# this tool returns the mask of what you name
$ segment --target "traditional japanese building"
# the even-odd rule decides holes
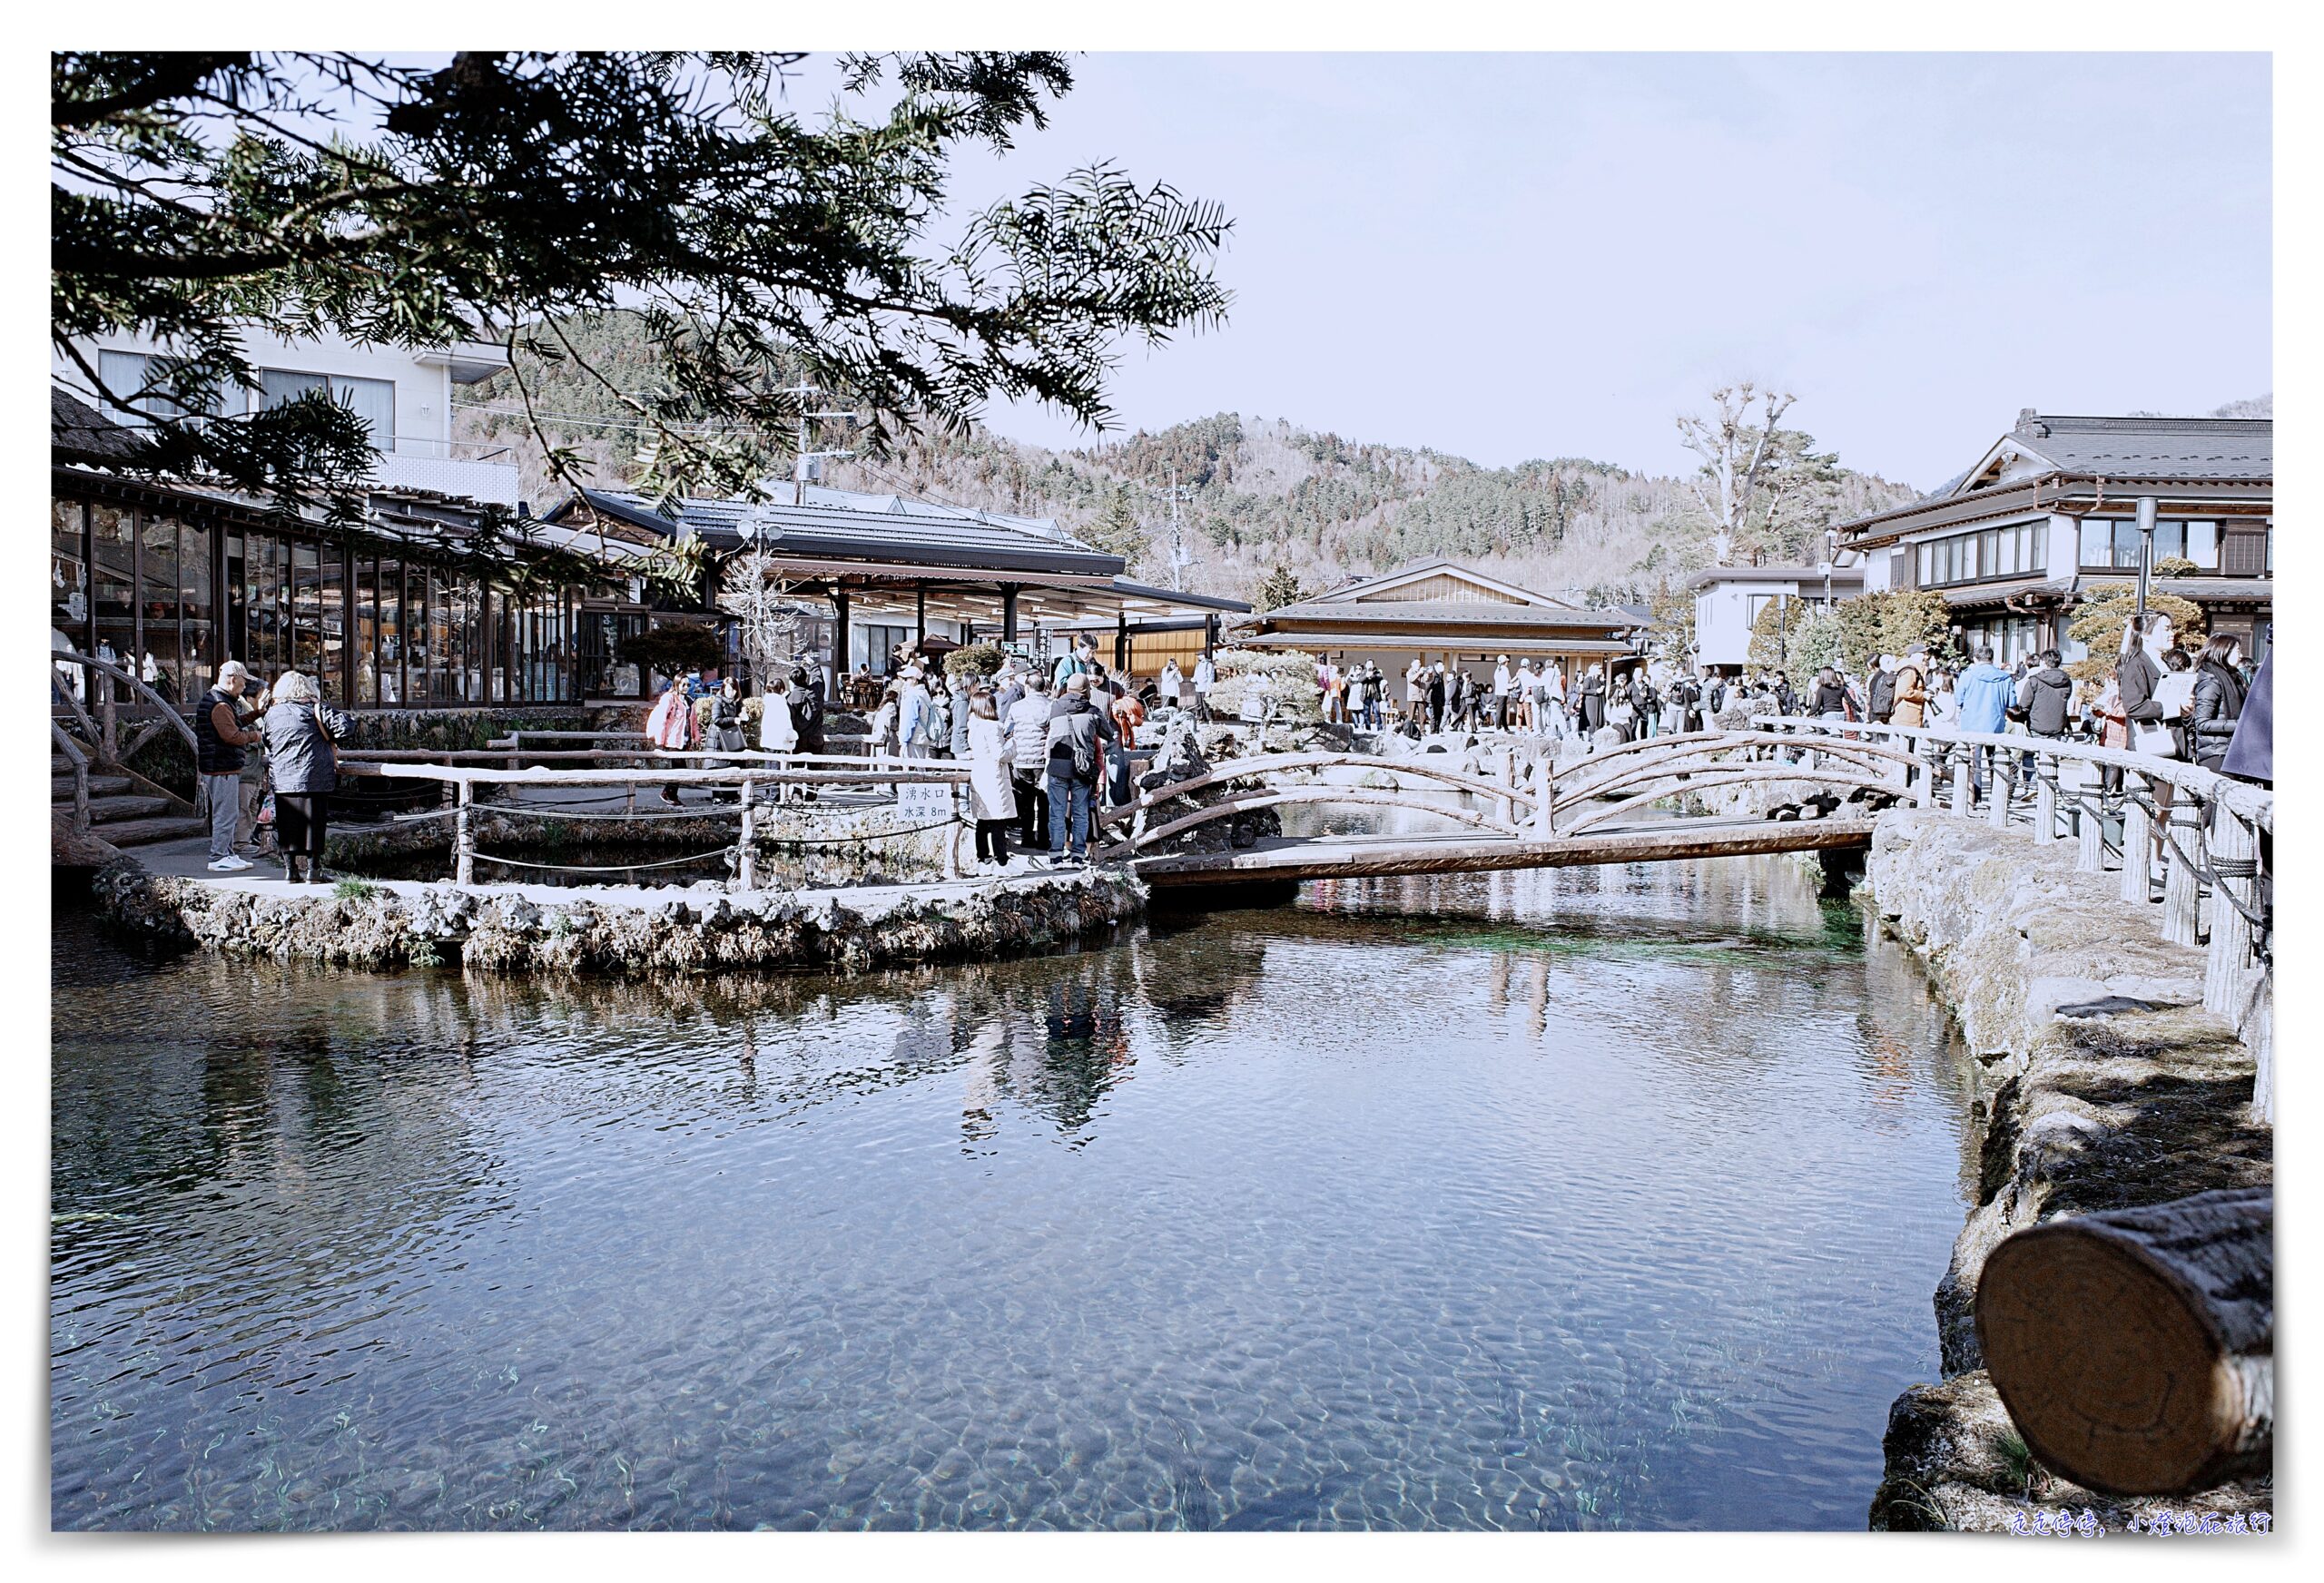
[[[1055,522],[909,499],[803,486],[795,502],[778,498],[792,487],[779,485],[775,502],[685,498],[668,515],[634,491],[584,489],[546,513],[546,521],[587,543],[624,543],[645,552],[694,540],[722,555],[756,545],[787,594],[821,610],[803,633],[803,643],[842,671],[880,673],[898,647],[933,637],[961,644],[990,640],[1039,656],[1068,632],[1090,632],[1118,665],[1149,674],[1167,654],[1182,653],[1184,664],[1216,642],[1219,619],[1249,612],[1244,602],[1147,586],[1122,577],[1124,561],[1078,543]],[[620,637],[658,616],[637,604],[602,599],[584,604],[579,657],[593,695],[612,687]],[[701,607],[708,620],[714,606],[705,587]]]
[[[1305,651],[1340,662],[1370,661],[1391,674],[1403,672],[1413,658],[1489,675],[1498,655],[1556,664],[1570,680],[1591,661],[1607,664],[1609,673],[1637,659],[1644,618],[1620,611],[1585,609],[1446,560],[1433,558],[1261,614],[1236,629],[1235,641],[1253,646]]]
[[[2265,654],[2272,641],[2272,424],[2270,419],[2053,416],[2029,409],[1966,470],[1917,502],[1840,525],[1843,546],[1867,556],[1866,589],[1921,588],[1943,593],[1964,645],[1990,643],[2005,662],[2054,644],[2072,661],[2083,653],[2068,634],[2073,608],[2094,588],[2135,581],[2142,548],[2137,519],[2142,500],[2155,503],[2155,560],[2167,564],[2156,585],[2202,607],[2210,631],[2239,634],[2254,658]]]

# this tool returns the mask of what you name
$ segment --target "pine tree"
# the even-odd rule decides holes
[[[1305,592],[1287,563],[1278,562],[1261,583],[1253,600],[1260,611],[1273,610],[1297,603],[1305,597]]]

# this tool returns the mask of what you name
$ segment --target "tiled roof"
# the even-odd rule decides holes
[[[738,547],[745,523],[753,521],[769,547],[797,556],[985,565],[1106,576],[1121,569],[1121,560],[1087,548],[1048,522],[901,501],[897,509],[864,510],[835,506],[770,504],[688,497],[679,504],[675,520],[717,549]],[[583,490],[586,503],[637,526],[665,534],[675,524],[645,497],[629,490]]]
[[[2064,472],[2134,478],[2263,479],[2272,477],[2272,421],[2264,419],[2046,416],[2030,411],[2023,414],[2009,438]]]
[[[69,459],[101,463],[132,459],[143,447],[138,432],[107,418],[85,402],[65,391],[52,387],[52,450]]]
[[[1620,626],[1632,624],[1632,618],[1619,611],[1590,611],[1573,608],[1512,605],[1497,602],[1381,601],[1349,602],[1310,600],[1263,613],[1266,621],[1297,620],[1364,625],[1423,623],[1525,626]]]

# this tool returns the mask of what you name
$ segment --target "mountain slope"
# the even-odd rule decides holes
[[[1310,591],[1426,556],[1452,556],[1526,585],[1597,604],[1645,599],[1704,561],[1701,512],[1685,481],[1572,457],[1492,469],[1433,450],[1359,442],[1229,411],[1080,449],[1052,451],[978,430],[910,438],[887,457],[832,463],[823,480],[839,487],[916,495],[987,509],[1055,517],[1070,531],[1130,560],[1133,576],[1169,582],[1169,488],[1174,476],[1181,488],[1187,588],[1248,598],[1273,566],[1285,565]],[[583,455],[605,482],[625,482],[636,436],[612,394],[573,366],[526,364],[525,384],[557,442]],[[519,419],[517,384],[508,374],[477,388],[455,412],[457,438],[514,447],[523,468],[526,497],[545,508],[561,492]],[[1822,524],[1910,500],[1915,490],[1841,468],[1793,532],[1792,553],[1805,554]],[[655,377],[653,355],[613,322],[572,331],[621,389],[646,389]]]

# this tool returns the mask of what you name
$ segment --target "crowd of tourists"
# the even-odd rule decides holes
[[[948,675],[935,659],[907,649],[870,703],[865,752],[873,761],[947,761],[969,766],[977,863],[993,870],[1027,866],[1036,854],[1084,864],[1100,840],[1099,814],[1133,799],[1131,757],[1148,716],[1146,702],[1128,676],[1098,662],[1095,640],[1084,635],[1048,665],[1009,655],[995,674]],[[671,680],[647,719],[647,737],[664,750],[743,753],[748,739],[746,702],[731,676],[714,687],[691,675]],[[818,669],[803,665],[771,684],[762,700],[758,749],[779,753],[822,753],[824,682]],[[1166,664],[1153,691],[1157,708],[1188,708],[1204,718],[1216,670],[1206,654],[1188,677],[1174,659]]]

